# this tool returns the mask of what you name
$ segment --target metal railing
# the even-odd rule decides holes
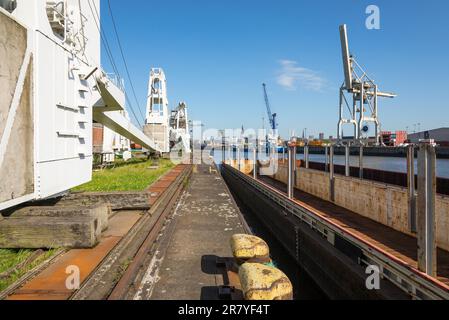
[[[117,75],[118,74],[110,73],[104,73],[105,77],[117,87],[122,91],[125,92],[125,88],[124,79]]]

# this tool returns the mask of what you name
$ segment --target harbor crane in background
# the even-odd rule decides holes
[[[270,125],[270,127],[273,131],[273,133],[276,129],[277,131],[278,125],[276,121],[277,115],[276,113],[272,113],[266,88],[266,84],[264,83],[261,85],[263,86],[264,96],[267,112]]]
[[[397,95],[390,93],[386,93],[378,91],[378,86],[367,74],[363,68],[359,65],[354,57],[350,54],[348,42],[347,29],[346,25],[340,25],[340,36],[345,80],[340,89],[339,118],[337,136],[340,143],[343,141],[343,125],[350,124],[354,126],[354,133],[353,142],[362,144],[370,140],[363,137],[369,130],[368,123],[374,123],[375,129],[375,145],[381,145],[380,123],[378,115],[378,97],[394,98]],[[352,105],[350,105],[344,93],[346,93],[352,96]],[[345,107],[347,107],[349,116],[345,118]]]
[[[266,152],[268,153],[270,149],[270,144],[274,146],[277,145],[278,141],[277,131],[278,127],[277,119],[277,115],[276,113],[272,113],[268,96],[265,83],[261,84],[263,85],[264,98],[266,106],[271,132],[266,133]]]

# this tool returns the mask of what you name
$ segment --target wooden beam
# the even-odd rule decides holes
[[[40,248],[57,248],[61,247],[70,248],[89,248],[93,247],[98,243],[101,232],[99,227],[98,220],[86,216],[69,219],[62,218],[28,217],[10,218],[4,218],[0,220],[0,248],[18,249],[23,248],[35,249]]]
[[[28,248],[32,249],[37,248],[56,248],[60,247],[69,248],[90,248],[96,245],[100,239],[102,230],[107,228],[110,209],[108,205],[104,204],[101,204],[88,208],[56,206],[48,207],[41,206],[39,207],[26,207],[17,210],[7,217],[0,218],[0,248]]]
[[[108,228],[109,218],[112,212],[110,205],[106,203],[98,202],[95,205],[85,206],[81,203],[76,204],[74,203],[67,203],[67,206],[60,202],[55,206],[40,206],[24,207],[13,212],[10,216],[15,218],[24,217],[42,217],[53,218],[57,217],[70,219],[74,217],[90,217],[98,220],[100,230],[103,231]]]

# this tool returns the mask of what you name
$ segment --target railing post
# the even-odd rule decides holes
[[[309,146],[305,146],[304,149],[305,166],[306,169],[309,169]]]
[[[256,147],[255,145],[256,151],[256,160],[259,160],[259,141],[256,137]]]
[[[253,154],[253,178],[256,179],[257,179],[257,147],[254,147]]]
[[[295,177],[296,163],[296,141],[292,141],[289,143],[288,150],[288,197],[293,200],[294,196]]]
[[[359,149],[359,178],[362,179],[364,178],[364,171],[363,173],[364,168],[363,166],[364,148],[362,144]]]
[[[408,207],[409,229],[411,233],[416,233],[416,194],[415,177],[414,158],[415,160],[414,152],[415,150],[413,145],[407,146],[407,176],[408,198]]]
[[[282,163],[285,163],[285,147],[283,144],[282,149]]]
[[[238,143],[237,148],[237,167],[239,171],[241,170],[240,159],[240,146]]]
[[[225,163],[226,149],[225,142],[225,138],[223,134],[222,139],[222,163]]]
[[[325,172],[328,172],[329,170],[329,161],[328,163],[329,159],[328,158],[329,154],[329,150],[327,146],[325,148]]]
[[[329,171],[330,191],[330,201],[334,202],[335,200],[335,194],[334,181],[335,183],[334,176],[334,146],[330,146],[329,161]]]
[[[350,176],[350,149],[349,145],[346,145],[345,148],[345,176],[348,177]]]
[[[435,215],[436,185],[436,177],[435,173],[436,159],[435,148],[432,140],[420,142],[418,158],[418,197],[417,201],[418,205],[417,218],[418,257],[418,267],[420,271],[425,272],[428,276],[436,277],[437,273],[437,268],[436,264],[437,258],[436,232]]]

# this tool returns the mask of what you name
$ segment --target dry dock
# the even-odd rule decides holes
[[[259,217],[301,267],[305,269],[317,284],[331,299],[447,299],[449,292],[447,273],[448,257],[447,251],[438,249],[438,277],[433,278],[418,270],[416,260],[417,244],[414,238],[335,204],[299,190],[296,187],[293,200],[286,195],[286,184],[271,177],[258,176],[256,179],[228,165],[223,165],[223,176],[230,187]],[[380,273],[380,290],[366,290],[366,266],[377,266]],[[315,178],[311,185],[318,187],[320,180]],[[300,181],[304,182],[304,174],[300,175]],[[308,171],[303,169],[303,174]]]
[[[175,210],[172,220],[166,227],[160,238],[156,253],[142,278],[134,299],[182,299],[193,300],[218,298],[218,287],[229,284],[229,280],[216,267],[216,259],[232,256],[229,243],[230,237],[236,233],[246,233],[248,229],[225,183],[214,166],[204,165],[199,165],[194,167],[190,182]]]

